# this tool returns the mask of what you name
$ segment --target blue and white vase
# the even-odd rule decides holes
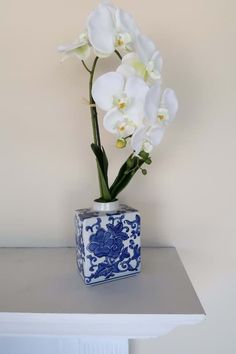
[[[94,202],[93,208],[81,209],[76,210],[75,215],[76,247],[77,265],[85,284],[90,285],[106,282],[133,275],[139,273],[141,269],[141,253],[140,230],[140,213],[135,209],[123,204],[120,205],[118,201],[114,202],[106,203]]]

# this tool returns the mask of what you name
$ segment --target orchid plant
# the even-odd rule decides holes
[[[61,46],[57,49],[62,53],[62,61],[71,56],[77,57],[82,63],[89,75],[89,102],[93,132],[93,142],[91,146],[96,157],[100,190],[100,198],[96,201],[107,202],[116,200],[118,195],[127,185],[135,174],[140,169],[144,175],[148,172],[143,166],[151,164],[151,155],[153,150],[162,140],[166,127],[175,117],[178,107],[177,99],[174,91],[168,88],[161,92],[161,81],[162,58],[154,43],[141,33],[132,16],[128,13],[116,7],[109,1],[102,1],[98,6],[88,17],[84,32],[80,34],[79,38],[71,44]],[[110,186],[108,179],[108,159],[104,148],[101,144],[97,111],[97,107],[104,111],[103,126],[108,132],[114,135],[116,148],[127,148],[131,150],[127,159],[121,167],[114,181]],[[106,73],[94,80],[95,71],[98,61],[115,54],[122,61],[115,71]],[[92,68],[88,67],[86,60],[92,55],[94,56]]]

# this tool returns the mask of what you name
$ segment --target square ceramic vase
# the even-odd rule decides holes
[[[121,204],[117,210],[112,212],[96,211],[92,209],[82,209],[76,210],[75,215],[76,249],[77,264],[80,274],[86,285],[91,285],[119,279],[124,277],[131,276],[140,272],[141,268],[141,258],[140,227],[140,215],[138,211],[126,205]]]

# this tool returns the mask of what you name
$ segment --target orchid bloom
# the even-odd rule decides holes
[[[136,155],[137,155],[142,151],[146,152],[147,154],[151,153],[154,147],[158,145],[161,141],[163,137],[164,133],[164,128],[160,126],[156,125],[150,126],[152,125],[143,125],[135,131],[131,139],[131,145]]]
[[[174,120],[176,114],[178,109],[178,102],[175,93],[172,89],[168,88],[164,90],[163,94],[161,96],[161,90],[160,83],[157,83],[151,87],[148,92],[146,96],[144,109],[145,111],[145,117],[147,121],[151,124],[157,124],[163,126],[167,125]]]
[[[117,135],[118,138],[125,138],[128,136],[132,135],[136,128],[142,124],[144,113],[144,105],[145,97],[148,91],[148,87],[142,79],[137,77],[131,77],[126,80],[119,72],[109,72],[99,77],[95,82],[92,89],[92,93],[94,100],[100,109],[106,111],[103,122],[105,129],[112,133]]]
[[[160,143],[164,134],[164,127],[170,123],[175,117],[178,107],[178,102],[175,94],[173,90],[169,89],[165,89],[161,97],[161,91],[160,82],[151,87],[146,95],[144,107],[144,111],[145,115],[144,125],[135,131],[133,135],[131,141],[131,145],[137,155],[143,150],[147,153],[151,153],[154,147]]]
[[[75,40],[72,44],[64,45],[62,45],[58,47],[58,51],[62,53],[63,55],[61,61],[65,60],[71,56],[75,56],[81,60],[85,60],[86,59],[90,56],[91,48],[90,43],[89,45],[88,37],[86,32],[84,32],[80,34],[79,39]]]
[[[127,51],[132,50],[135,39],[139,32],[138,28],[134,20],[131,15],[124,11],[120,9],[116,8],[107,1],[103,1],[89,16],[87,23],[87,27],[89,40],[96,54],[101,57],[105,57],[110,55],[117,49],[123,49]]]
[[[122,64],[119,66],[118,71],[127,77],[134,75],[137,75],[143,78],[148,84],[152,85],[157,81],[161,79],[161,71],[163,62],[160,54],[156,48],[153,42],[147,37],[139,34],[136,38],[134,46],[134,52],[125,55],[122,60]]]

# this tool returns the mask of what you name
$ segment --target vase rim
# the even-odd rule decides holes
[[[110,202],[101,202],[94,200],[92,209],[95,211],[99,211],[106,212],[114,211],[118,209],[120,205],[119,200],[117,200]]]

